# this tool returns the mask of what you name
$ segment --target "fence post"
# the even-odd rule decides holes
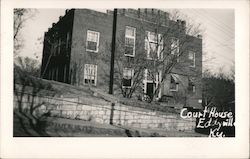
[[[114,110],[115,103],[112,102],[111,104],[111,108],[110,119],[110,125],[113,125],[113,122]]]

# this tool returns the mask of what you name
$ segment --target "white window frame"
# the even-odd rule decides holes
[[[158,45],[157,52],[157,58],[159,59],[163,59],[163,51],[162,53],[163,45],[163,41],[162,34],[160,34],[156,35],[156,33],[148,31],[146,31],[145,44],[144,43],[145,47],[145,50],[147,50],[147,59],[153,60],[152,59],[150,56],[150,50],[151,48],[150,44],[152,43],[157,45],[156,46]],[[154,34],[158,37],[157,38],[156,40],[150,38],[150,34]]]
[[[131,88],[133,84],[133,83],[134,69],[132,68],[125,68],[127,67],[123,68],[123,72],[122,81],[124,77],[124,70],[131,70],[131,86],[126,86],[122,85],[122,88]]]
[[[144,85],[143,92],[146,93],[147,91],[147,83],[153,83],[153,80],[148,80],[147,78],[149,74],[149,69],[144,69],[144,80],[143,78],[142,82]],[[158,85],[162,78],[162,72],[160,69],[155,77],[155,85],[157,86],[154,86],[154,90],[155,92],[155,88],[159,86]],[[156,98],[159,99],[161,96],[161,89],[160,87],[159,92]]]
[[[173,92],[177,92],[179,89],[179,83],[177,83],[175,78],[171,75],[170,78],[170,91]],[[175,82],[176,86],[176,89],[171,89],[171,78],[173,78]]]
[[[196,91],[196,87],[194,82],[194,78],[191,78],[190,80],[189,78],[188,85],[189,88],[188,88],[190,92],[195,93]]]
[[[136,35],[136,28],[135,27],[127,26],[126,25],[125,32],[125,42],[126,40],[126,38],[133,39],[134,43],[133,50],[133,55],[128,54],[124,53],[125,56],[134,57],[135,55],[135,49]],[[127,29],[133,29],[134,31],[134,36],[128,35],[126,33]],[[126,46],[126,42],[125,43],[125,48]]]
[[[191,60],[189,61],[193,60],[193,65],[188,66],[191,67],[195,68],[196,66],[196,60],[195,62],[196,57],[196,53],[193,51],[189,51],[188,53],[188,60]],[[190,58],[189,54],[192,53],[193,55],[193,59],[190,59],[189,56]]]
[[[181,41],[177,38],[173,37],[171,39],[170,50],[172,55],[176,55],[177,56],[177,57],[176,61],[179,62],[180,48],[180,42],[178,41]],[[177,44],[175,45],[177,45],[175,50],[174,48],[173,50],[173,47],[176,47],[174,46],[173,45],[174,40],[176,42],[177,40]],[[175,52],[175,51],[177,48],[177,52],[176,50],[177,54]]]
[[[84,82],[82,82],[86,85],[90,84],[89,83],[85,83],[85,79],[90,80],[92,79],[86,78],[90,76],[91,75],[88,75],[86,70],[88,66],[88,68],[89,68],[93,67],[94,69],[95,74],[94,77],[94,84],[90,83],[92,85],[96,86],[97,82],[97,68],[98,66],[94,64],[85,64],[84,67]]]
[[[195,85],[192,85],[192,92],[195,93],[196,92],[196,88]]]
[[[100,32],[89,30],[87,30],[86,44],[86,51],[93,52],[97,53],[99,50],[99,46]],[[97,34],[97,41],[96,44],[97,42],[96,50],[92,50],[88,49],[88,39],[89,33],[92,33]]]

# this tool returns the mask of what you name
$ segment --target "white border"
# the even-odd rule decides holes
[[[59,0],[51,1],[41,0],[37,1],[25,0],[4,0],[1,4],[1,113],[0,117],[1,121],[0,127],[1,135],[1,145],[0,153],[2,158],[96,158],[192,158],[196,157],[203,158],[249,158],[249,1],[236,1],[232,0],[226,1],[156,1],[108,1],[82,1],[78,0],[64,1]],[[13,104],[12,100],[13,96],[13,60],[12,51],[13,35],[12,31],[13,25],[13,7],[38,8],[112,8],[116,7],[121,8],[219,8],[217,9],[226,8],[235,9],[235,24],[236,30],[235,35],[236,43],[236,56],[235,57],[236,69],[236,138],[142,138],[51,138],[13,138],[13,125],[12,121],[13,117]]]

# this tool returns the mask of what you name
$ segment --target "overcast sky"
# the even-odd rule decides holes
[[[181,12],[186,15],[196,24],[201,24],[201,29],[204,31],[203,36],[203,51],[204,55],[203,69],[209,69],[214,72],[218,72],[219,68],[223,68],[224,72],[229,72],[231,67],[234,67],[234,51],[235,53],[234,44],[234,26],[234,10],[227,10],[223,9],[219,10],[211,9],[182,9]],[[53,22],[57,22],[60,16],[65,14],[65,9],[38,9],[33,18],[26,21],[25,25],[22,31],[24,41],[24,46],[20,53],[20,56],[28,56],[32,58],[36,58],[41,61],[43,45],[42,42],[44,40],[37,40],[42,37],[43,37],[44,33],[51,26]]]

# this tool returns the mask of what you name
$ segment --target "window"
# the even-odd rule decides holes
[[[97,65],[89,64],[85,64],[84,69],[84,83],[87,84],[96,85],[97,79]]]
[[[135,42],[136,32],[136,28],[131,27],[127,26],[126,25],[125,36],[125,56],[129,56],[134,57],[135,55]]]
[[[69,45],[70,33],[71,32],[67,32],[66,37],[66,48],[68,51]]]
[[[161,79],[162,71],[159,71],[155,72],[150,69],[145,69],[144,72],[144,80],[149,81],[155,81],[157,84],[160,80],[161,82]]]
[[[57,52],[59,56],[61,52],[61,38],[59,38],[58,41],[57,51],[59,52]]]
[[[178,85],[179,85],[177,81],[174,77],[174,76],[171,75],[170,84],[170,91],[178,91]]]
[[[64,66],[64,74],[63,72],[64,77],[63,82],[67,82],[66,79],[67,67],[66,63]]]
[[[56,42],[52,44],[51,47],[51,52],[52,56],[56,56],[57,52],[57,41],[54,41]]]
[[[192,79],[189,79],[188,88],[189,92],[195,93],[196,89],[194,82],[194,79],[190,78]]]
[[[88,30],[87,33],[87,37],[86,50],[89,51],[94,52],[98,52],[99,40],[99,32],[92,31]]]
[[[188,59],[190,63],[190,67],[195,67],[195,52],[191,51],[189,51],[188,58]]]
[[[162,59],[163,57],[163,39],[161,34],[157,34],[153,32],[148,32],[147,30],[145,40],[145,51],[147,55],[148,60],[149,59],[152,59],[157,57],[158,59]]]
[[[148,69],[145,69],[145,80],[149,81],[153,81],[154,78],[152,70]]]
[[[130,88],[132,85],[132,78],[134,74],[134,70],[130,68],[124,68],[123,71],[123,79],[122,84],[123,82],[123,87],[128,88]]]
[[[196,89],[196,88],[193,84],[192,88],[192,92],[195,93]]]
[[[56,69],[52,68],[52,77],[51,75],[52,78],[50,79],[54,80],[55,79],[54,74],[55,74],[55,70]]]
[[[176,62],[179,62],[179,56],[178,58],[179,54],[179,39],[175,38],[172,38],[171,41],[171,45],[170,50],[171,48],[171,54],[176,56]]]

